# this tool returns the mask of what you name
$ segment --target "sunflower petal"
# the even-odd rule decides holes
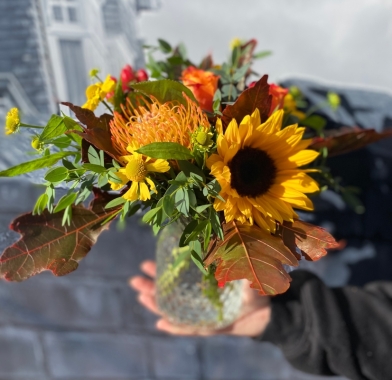
[[[237,121],[234,119],[232,119],[227,128],[225,132],[225,137],[229,143],[233,143],[240,144],[241,140],[240,141],[240,136]]]
[[[272,134],[277,133],[281,128],[284,114],[284,110],[278,110],[271,115],[266,122],[260,125],[257,129],[259,131]]]

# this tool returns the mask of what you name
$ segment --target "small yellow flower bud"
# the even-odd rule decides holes
[[[20,124],[19,112],[18,108],[13,108],[8,111],[8,112],[6,116],[5,125],[5,135],[9,135],[18,131]]]
[[[89,72],[89,76],[92,78],[96,77],[99,72],[99,69],[95,68],[91,69]]]
[[[242,44],[242,43],[241,39],[240,39],[236,37],[237,38],[233,38],[230,42],[230,46],[231,50],[235,50],[234,49],[241,46]]]
[[[327,99],[329,104],[332,109],[336,110],[340,105],[341,101],[340,96],[336,93],[332,92],[328,92],[327,95]]]
[[[196,140],[200,145],[204,146],[206,143],[208,138],[208,134],[206,132],[202,131],[201,131],[197,133]]]
[[[31,142],[31,144],[32,148],[38,151],[42,150],[42,145],[43,145],[40,141],[38,136],[34,136]]]

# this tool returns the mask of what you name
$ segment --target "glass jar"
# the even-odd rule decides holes
[[[158,308],[171,323],[213,329],[218,329],[226,327],[235,321],[239,315],[242,303],[242,281],[229,282],[223,288],[219,288],[213,275],[204,275],[193,262],[186,248],[179,248],[179,240],[187,223],[183,221],[177,221],[164,228],[158,238],[156,250],[157,275],[156,282],[157,289],[156,294]]]

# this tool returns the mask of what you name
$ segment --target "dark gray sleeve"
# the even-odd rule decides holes
[[[326,287],[319,278],[308,272],[300,270],[290,273],[293,279],[291,287],[285,294],[277,296],[272,299],[272,314],[271,321],[263,335],[258,339],[271,342],[279,346],[291,364],[302,371],[322,375],[341,375],[353,380],[361,379],[372,380],[385,380],[392,379],[392,283],[386,282],[371,283],[364,288],[348,287],[332,289]]]

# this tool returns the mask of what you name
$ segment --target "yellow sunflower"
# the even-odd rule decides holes
[[[138,153],[135,151],[138,147],[134,145],[128,147],[128,150],[131,154],[122,157],[125,167],[118,170],[115,174],[121,179],[121,183],[110,182],[112,190],[119,190],[131,180],[132,184],[130,188],[123,196],[126,200],[133,201],[138,199],[144,201],[151,198],[150,191],[157,192],[153,180],[149,177],[149,173],[157,172],[162,173],[167,172],[170,168],[169,164],[166,160],[158,159],[151,161],[151,158]]]
[[[217,153],[210,156],[207,160],[207,165],[213,175],[218,181],[221,187],[221,195],[225,202],[215,199],[214,208],[218,211],[224,211],[226,223],[236,219],[242,223],[256,224],[260,227],[271,232],[275,232],[276,222],[291,221],[297,216],[292,207],[307,210],[313,210],[313,204],[305,194],[319,191],[318,183],[306,174],[307,170],[298,168],[311,162],[318,156],[318,152],[305,149],[310,145],[310,140],[302,140],[305,129],[293,124],[281,130],[284,111],[280,110],[271,115],[265,123],[261,124],[259,112],[257,108],[251,116],[245,116],[239,126],[234,118],[230,123],[225,133],[218,136],[217,145]],[[221,130],[218,122],[217,130]]]

